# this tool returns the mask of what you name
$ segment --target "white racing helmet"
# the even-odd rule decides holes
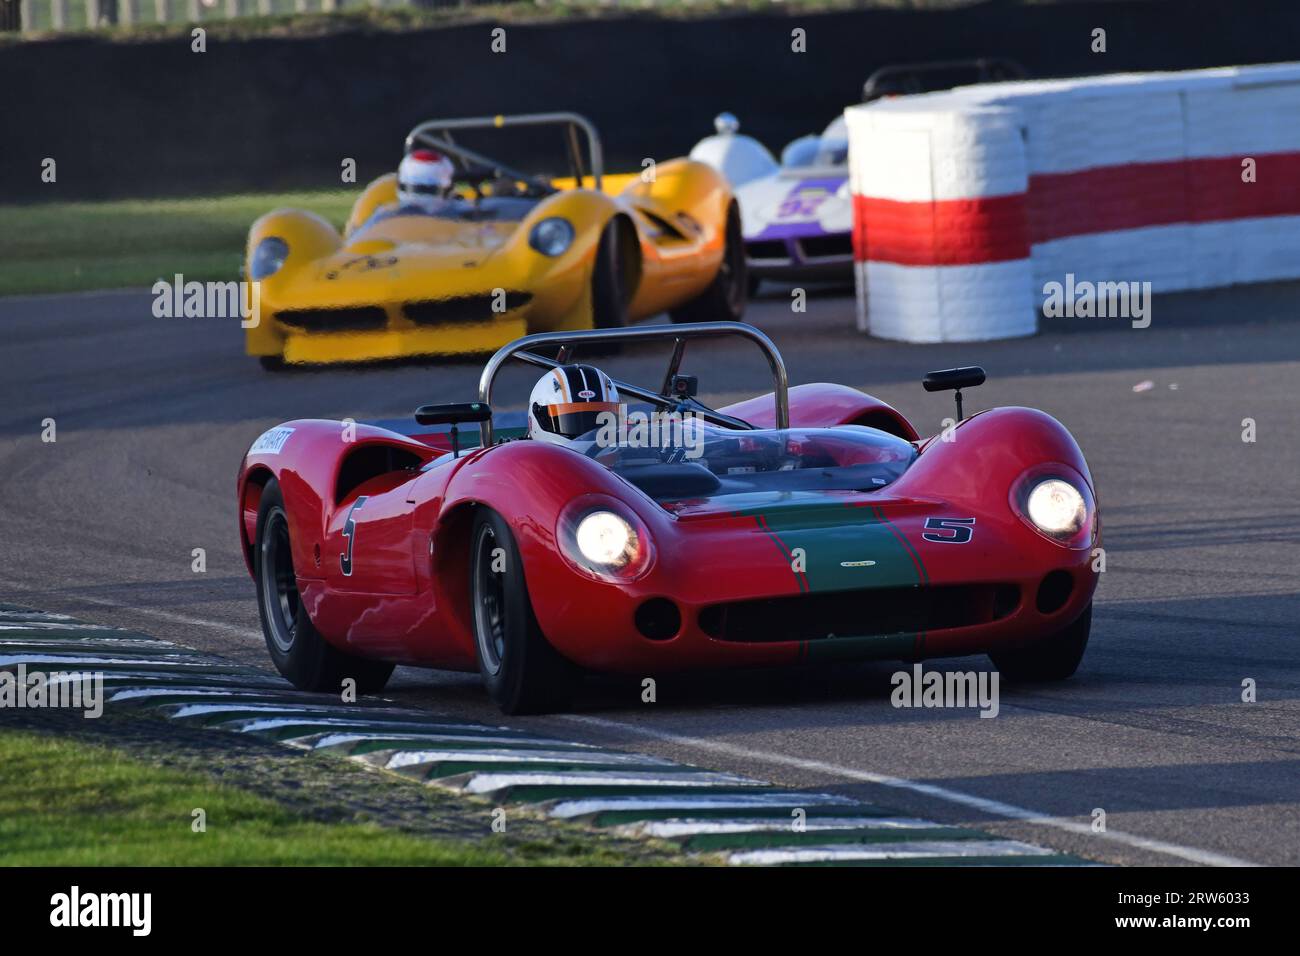
[[[448,158],[432,150],[418,149],[407,154],[400,163],[398,173],[398,198],[401,205],[419,208],[429,212],[434,211],[450,193],[453,184],[454,166]]]
[[[601,427],[607,421],[600,416],[610,413],[621,415],[623,410],[617,389],[611,379],[602,371],[590,365],[572,364],[554,368],[537,382],[530,396],[528,418],[528,436],[533,439],[567,445],[580,436]]]

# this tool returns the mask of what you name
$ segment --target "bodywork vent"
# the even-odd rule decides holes
[[[325,332],[342,331],[358,331],[382,329],[387,325],[387,314],[383,308],[375,306],[361,307],[286,310],[275,313],[274,318],[283,324],[309,331]]]
[[[519,308],[527,304],[532,298],[532,293],[518,291],[505,291],[503,311],[493,311],[498,298],[491,293],[451,297],[442,299],[413,302],[404,306],[403,313],[407,319],[418,325],[460,324],[489,321],[496,316]]]
[[[853,637],[928,632],[988,623],[1010,615],[1020,604],[1020,590],[1014,583],[866,589],[709,605],[699,612],[700,629],[716,640],[749,643],[822,640],[837,637]]]

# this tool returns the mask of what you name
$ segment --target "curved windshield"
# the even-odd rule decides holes
[[[820,166],[840,166],[847,165],[848,147],[848,134],[846,121],[842,115],[832,120],[820,137],[819,147],[816,162]]]
[[[459,196],[450,196],[440,205],[432,209],[394,204],[380,207],[361,225],[352,233],[351,240],[355,241],[372,228],[385,221],[400,217],[418,217],[469,222],[520,222],[538,205],[539,198],[500,197],[488,197],[478,201],[469,200]]]
[[[761,491],[870,491],[885,487],[902,475],[917,454],[913,445],[900,438],[866,426],[751,431],[720,428],[694,419],[682,424],[679,416],[676,423],[653,428],[653,418],[640,430],[634,421],[621,430],[596,430],[580,437],[573,446],[658,499],[713,496]]]
[[[848,144],[844,141],[829,141],[823,140],[819,148],[816,160],[817,166],[846,166],[848,159]]]

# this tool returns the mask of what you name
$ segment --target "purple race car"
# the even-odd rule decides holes
[[[729,112],[715,118],[716,134],[699,141],[689,156],[713,166],[729,178],[740,208],[752,292],[763,278],[784,280],[851,279],[853,206],[848,184],[848,133],[842,113],[819,134],[794,139],[782,150],[780,162],[757,139],[739,133],[739,121]],[[864,85],[863,103],[883,97],[945,89],[959,84],[1024,78],[1025,70],[1013,61],[988,58],[891,66],[875,71]]]

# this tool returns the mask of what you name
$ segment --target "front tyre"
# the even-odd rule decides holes
[[[673,323],[719,321],[739,321],[743,316],[749,293],[749,286],[741,221],[737,205],[733,202],[729,208],[725,230],[725,242],[722,259],[713,281],[698,297],[669,312]]]
[[[518,548],[507,523],[499,514],[485,507],[476,512],[471,536],[470,595],[476,654],[480,672],[490,697],[507,714],[541,713],[566,709],[577,683],[578,670],[556,652],[543,635],[531,609]]]
[[[1057,681],[1069,678],[1076,672],[1086,648],[1090,634],[1092,607],[1091,601],[1080,616],[1065,628],[1027,647],[995,652],[989,655],[1002,676],[1013,682]]]
[[[630,297],[625,280],[625,259],[629,253],[620,219],[615,217],[608,222],[602,231],[597,250],[592,277],[592,328],[601,329],[622,328],[628,324],[628,308]]]
[[[271,478],[263,490],[258,514],[254,559],[260,619],[268,650],[277,670],[300,691],[339,693],[346,678],[354,679],[358,693],[374,693],[383,689],[394,668],[393,664],[357,657],[339,650],[327,642],[315,629],[299,595],[292,558],[287,515],[278,482]]]

